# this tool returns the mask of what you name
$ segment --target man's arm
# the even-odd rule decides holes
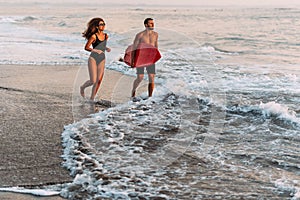
[[[134,64],[136,50],[140,40],[140,34],[137,34],[134,40],[133,45],[132,51],[131,54],[131,67],[133,67],[135,63]]]
[[[158,35],[157,33],[155,43],[155,47],[158,48]]]

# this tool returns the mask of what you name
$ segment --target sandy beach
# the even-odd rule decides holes
[[[1,156],[0,173],[0,187],[8,187],[19,186],[30,187],[63,183],[70,182],[72,178],[67,170],[62,167],[62,153],[61,136],[64,126],[74,122],[74,116],[79,120],[82,117],[86,117],[90,111],[76,111],[74,115],[74,105],[72,113],[72,104],[76,95],[72,95],[73,90],[77,85],[81,83],[81,79],[88,79],[85,73],[82,77],[78,74],[87,72],[86,67],[74,66],[30,66],[2,65],[0,67],[1,119],[1,129],[0,135],[1,139],[0,152]],[[110,70],[106,70],[104,79],[100,91],[101,99],[109,102],[112,98],[112,91],[120,81],[133,79],[133,77],[124,78],[123,74]],[[41,197],[4,192],[0,192],[0,199],[41,199]],[[62,199],[58,197],[42,197],[46,199]],[[106,105],[98,105],[98,109],[105,109]],[[126,98],[118,95],[119,99]],[[77,115],[84,113],[81,117]],[[128,90],[131,88],[127,86]]]

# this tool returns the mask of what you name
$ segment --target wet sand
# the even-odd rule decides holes
[[[24,186],[27,187],[56,184],[70,182],[72,178],[67,170],[62,167],[62,160],[61,156],[63,151],[61,143],[61,136],[64,126],[85,117],[89,114],[98,110],[107,108],[108,104],[98,105],[96,110],[91,110],[85,109],[90,106],[83,106],[79,101],[80,97],[76,90],[81,83],[88,78],[86,67],[76,66],[28,66],[4,65],[0,67],[0,106],[1,124],[0,135],[1,139],[0,152],[1,161],[0,166],[0,187]],[[106,70],[103,82],[99,92],[100,98],[106,102],[114,101],[117,102],[128,100],[133,78],[111,70]],[[0,192],[0,199],[60,199],[60,197],[36,197],[29,195],[16,194],[5,192]],[[85,92],[89,95],[89,89]]]

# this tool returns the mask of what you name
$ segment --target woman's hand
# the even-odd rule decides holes
[[[111,49],[107,47],[106,50],[108,52],[112,51],[111,50]]]

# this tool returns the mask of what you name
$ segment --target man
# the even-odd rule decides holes
[[[136,34],[133,45],[133,49],[137,49],[138,45],[141,43],[146,43],[158,48],[158,33],[154,31],[154,20],[151,18],[146,18],[144,21],[145,30]],[[148,89],[148,96],[151,97],[154,89],[155,68],[155,64],[153,64],[153,65],[145,67],[136,68],[137,72],[137,77],[133,83],[132,96],[132,98],[134,98],[136,93],[136,90],[139,85],[142,81],[144,77],[144,69],[146,68],[149,80]],[[134,66],[134,61],[135,55],[134,52],[132,58],[131,62],[131,66]]]

